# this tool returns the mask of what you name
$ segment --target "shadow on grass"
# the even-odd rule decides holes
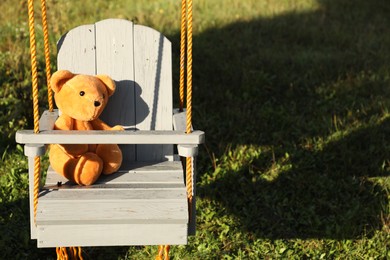
[[[1,232],[0,247],[2,249],[0,253],[0,259],[46,259],[48,258],[55,259],[55,250],[44,249],[42,250],[36,248],[36,240],[30,240],[29,210],[28,199],[21,199],[11,202],[4,202],[0,204],[0,234]]]
[[[388,175],[390,125],[388,120],[383,120],[389,106],[390,36],[390,3],[378,0],[368,2],[363,0],[352,1],[319,0],[319,8],[314,12],[293,12],[274,17],[235,23],[222,28],[204,32],[194,38],[194,98],[196,127],[206,131],[208,148],[219,158],[227,149],[247,145],[272,148],[276,154],[266,152],[257,160],[239,170],[222,173],[212,183],[199,187],[199,196],[219,201],[228,213],[236,216],[243,230],[250,231],[259,237],[276,238],[353,238],[372,233],[383,225],[380,215],[387,203],[386,192],[370,178]],[[273,157],[282,158],[286,153],[290,154],[287,162],[291,167],[283,172],[271,183],[253,175],[261,175],[261,171],[253,171],[253,167],[260,169],[268,169]],[[200,179],[210,177],[207,172]],[[206,160],[201,158],[201,168]],[[210,169],[201,169],[201,174]]]
[[[363,235],[370,236],[383,225],[381,212],[387,203],[386,192],[379,185],[375,185],[368,177],[377,176],[383,176],[386,172],[381,168],[381,164],[389,155],[389,142],[384,141],[390,133],[390,120],[376,127],[359,130],[337,141],[333,142],[320,152],[312,152],[298,149],[288,161],[284,162],[292,167],[284,171],[273,181],[263,179],[255,169],[261,169],[266,164],[264,158],[271,157],[269,153],[262,154],[260,158],[243,167],[238,171],[231,171],[220,177],[210,184],[199,188],[199,193],[201,197],[214,199],[223,204],[223,210],[237,217],[239,224],[245,231],[253,234],[258,237],[276,239],[285,238],[327,238],[336,239],[357,238]],[[377,145],[379,149],[370,153],[370,146]],[[384,149],[382,154],[378,154],[380,147]]]

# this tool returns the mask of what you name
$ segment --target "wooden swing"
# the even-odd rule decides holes
[[[120,245],[165,245],[186,244],[188,235],[195,233],[195,161],[198,145],[204,142],[204,132],[192,130],[191,116],[192,22],[192,1],[182,0],[182,15],[180,93],[181,108],[176,110],[172,109],[171,44],[168,39],[156,30],[121,19],[111,19],[100,21],[94,24],[76,27],[61,37],[58,43],[57,69],[64,69],[83,74],[108,74],[116,81],[117,91],[111,98],[101,118],[110,125],[123,125],[127,131],[65,131],[53,130],[54,123],[58,115],[58,111],[54,111],[49,88],[49,110],[44,112],[38,122],[38,97],[35,43],[33,0],[29,0],[30,41],[32,62],[34,117],[34,130],[21,130],[16,133],[16,141],[25,145],[25,152],[29,162],[29,179],[31,238],[36,239],[38,247],[107,246]],[[40,164],[39,159],[45,152],[47,144],[76,144],[78,143],[91,144],[102,143],[112,143],[121,144],[124,160],[121,169],[113,175],[101,177],[96,184],[89,186],[76,186],[55,172],[49,166],[45,184],[40,188]],[[41,0],[45,38],[45,47],[48,81],[50,76],[50,67],[48,49],[45,0]],[[184,64],[187,60],[187,110],[183,109],[184,97]],[[180,161],[179,156],[186,157],[185,164]],[[187,38],[187,50],[183,48]],[[178,153],[174,154],[176,144]]]

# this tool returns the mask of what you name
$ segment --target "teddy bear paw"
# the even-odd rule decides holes
[[[110,129],[112,130],[116,130],[123,131],[126,130],[122,127],[124,126],[118,125],[115,126]]]

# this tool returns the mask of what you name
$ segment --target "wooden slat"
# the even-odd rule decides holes
[[[96,34],[96,73],[109,75],[116,82],[116,90],[113,96],[110,97],[108,105],[104,110],[100,118],[110,126],[121,125],[127,128],[136,129],[135,90],[136,85],[134,79],[134,68],[133,45],[134,41],[133,34],[133,22],[119,19],[107,19],[95,24]],[[125,160],[135,160],[135,145],[125,145],[120,147]]]
[[[134,81],[134,74],[133,41],[134,43],[133,34],[133,23],[130,21],[118,19],[107,19],[95,24],[96,32],[96,45],[97,55],[96,62],[97,74],[106,74],[116,81],[128,80],[129,81]],[[128,87],[134,92],[134,87],[129,85]]]
[[[151,172],[156,173],[173,172],[178,173],[176,172],[181,172],[183,171],[182,167],[181,162],[173,161],[175,162],[168,161],[158,162],[160,161],[154,162],[150,162],[148,161],[142,162],[137,161],[139,162],[124,162],[121,167],[120,171],[138,172]]]
[[[136,89],[136,105],[137,129],[142,130],[172,130],[172,82],[171,45],[170,41],[159,32],[153,29],[140,25],[134,25],[134,49],[135,81],[141,87]],[[137,145],[137,160],[142,161],[148,160],[157,161],[173,155],[173,145]],[[147,103],[147,108],[144,107]]]
[[[178,201],[168,201],[154,200],[152,201],[140,200],[138,201],[126,201],[101,203],[92,201],[86,201],[82,203],[78,201],[73,203],[69,202],[65,203],[62,201],[51,201],[53,202],[40,201],[41,205],[38,210],[37,219],[37,226],[49,224],[55,225],[70,224],[139,224],[158,223],[162,224],[169,223],[185,224],[188,223],[186,203]]]
[[[84,25],[73,29],[63,36],[59,41],[57,45],[58,50],[57,61],[57,65],[59,70],[68,70],[74,73],[87,74],[94,75],[96,72],[95,49],[95,30],[94,25]]]
[[[39,121],[39,127],[40,131],[49,130],[53,130],[54,128],[55,121],[57,120],[58,116],[58,110],[56,109],[52,112],[51,112],[47,110],[43,113]]]
[[[34,186],[35,180],[34,176],[35,170],[34,172],[35,161],[35,157],[31,156],[28,156],[28,163],[29,183],[29,199],[30,219],[30,229],[31,239],[36,239],[37,237],[37,230],[36,226],[34,222],[34,195],[33,197],[34,191]]]
[[[181,112],[177,109],[175,109],[173,115],[173,124],[174,130],[181,130],[185,131],[186,129],[186,111]]]
[[[88,225],[43,225],[39,227],[38,247],[54,247],[61,246],[65,247],[76,246],[114,246],[137,245],[154,245],[165,244],[174,245],[187,243],[187,224],[149,224],[145,225],[135,224],[118,224],[106,225],[90,224]]]
[[[181,162],[173,161],[167,162],[156,162],[152,163],[140,162],[123,162],[120,170],[116,173],[106,176],[101,176],[94,185],[90,187],[95,187],[101,185],[106,185],[151,184],[176,184],[181,185],[184,183],[183,172]],[[66,178],[58,174],[50,167],[48,168],[45,187],[50,185],[50,188],[56,188],[52,186],[55,186],[59,183],[68,185],[72,185]],[[143,187],[139,185],[136,187]]]
[[[163,200],[161,199],[167,200],[180,198],[181,195],[183,195],[184,191],[179,189],[164,189],[164,187],[156,189],[91,189],[87,187],[83,187],[82,189],[78,189],[42,190],[40,193],[40,202],[45,203],[49,201],[54,201],[56,202],[61,201],[61,203],[66,203],[67,200],[71,203],[78,201],[98,202],[106,203],[106,201],[129,200]]]
[[[16,132],[16,141],[23,144],[27,143],[44,144],[75,144],[79,143],[90,144],[106,144],[110,143],[123,144],[200,144],[204,142],[204,132],[200,131],[195,131],[190,134],[187,134],[182,131],[141,131],[137,130],[117,131],[103,131],[99,130],[83,131],[69,131],[59,130],[43,131],[36,135],[32,130],[21,130]]]
[[[153,189],[147,190],[114,190],[89,190],[87,192],[76,190],[63,190],[49,191],[39,202],[37,217],[37,225],[50,224],[120,224],[133,224],[138,223],[142,224],[153,223],[188,223],[187,204],[185,200],[185,192],[174,189],[168,190],[157,190]],[[104,195],[108,196],[100,201],[93,198],[94,194],[101,199]],[[80,199],[75,199],[76,195],[80,196]],[[171,198],[176,196],[176,200]],[[120,197],[117,193],[121,193]],[[140,197],[145,195],[145,198]]]

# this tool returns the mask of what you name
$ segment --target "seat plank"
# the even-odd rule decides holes
[[[145,187],[145,184],[176,184],[179,186],[184,184],[183,170],[182,167],[181,162],[175,161],[167,161],[163,162],[123,162],[122,166],[118,172],[111,175],[105,176],[104,175],[99,178],[96,183],[90,186],[92,188],[98,187],[102,188],[102,185],[112,185],[107,187],[114,187],[113,185],[127,185],[127,187],[137,187],[136,184],[140,187]],[[60,183],[64,188],[66,185],[77,186],[71,184],[66,178],[58,174],[50,166],[47,172],[45,185],[44,189],[54,188]],[[169,187],[175,187],[174,185]]]
[[[45,203],[50,203],[50,201],[54,201],[56,203],[64,203],[82,202],[86,201],[91,202],[100,202],[104,203],[107,201],[121,201],[132,200],[136,201],[151,200],[175,200],[186,194],[184,187],[180,188],[163,189],[165,188],[139,189],[91,189],[84,186],[83,188],[75,189],[56,189],[42,190],[40,193],[40,202]]]
[[[91,224],[89,225],[43,225],[39,227],[38,247],[56,247],[60,245],[64,247],[77,246],[111,246],[144,245],[156,245],[167,244],[172,245],[187,244],[187,224],[150,224],[146,225],[136,224],[115,224],[109,225]]]
[[[176,161],[166,161],[164,162],[125,162],[119,172],[111,176],[103,176],[96,184],[86,187],[75,185],[66,185],[56,186],[58,180],[67,181],[63,177],[51,170],[48,173],[45,186],[40,192],[36,222],[38,229],[37,235],[39,247],[68,246],[72,243],[76,245],[92,246],[105,245],[127,245],[160,244],[170,240],[170,244],[182,244],[187,243],[186,235],[188,231],[188,207],[181,163]],[[114,236],[119,230],[127,230],[128,233],[121,233],[118,237]],[[92,227],[99,231],[90,233]],[[100,237],[111,238],[107,240],[99,240]],[[169,232],[164,237],[161,232]],[[169,226],[169,231],[164,230]],[[137,234],[135,239],[132,234]],[[89,233],[86,238],[85,233]]]
[[[153,223],[179,223],[183,224],[188,223],[187,205],[185,200],[180,198],[184,193],[173,190],[167,191],[167,190],[156,192],[156,190],[138,190],[131,193],[127,192],[119,198],[114,194],[110,193],[105,201],[97,201],[93,199],[69,201],[75,197],[71,196],[66,200],[67,195],[74,194],[78,192],[64,192],[64,189],[59,191],[52,191],[49,193],[63,193],[61,198],[42,200],[39,202],[36,225],[53,224],[57,225],[62,224],[133,224],[138,223],[142,224]],[[94,190],[87,193],[92,196],[99,191]],[[133,199],[128,199],[135,193],[140,194]],[[150,198],[143,199],[139,197],[143,195]],[[156,198],[151,198],[150,194],[155,194]],[[173,195],[178,199],[170,199]]]

